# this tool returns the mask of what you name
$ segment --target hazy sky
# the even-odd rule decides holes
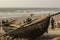
[[[60,0],[0,0],[0,8],[3,7],[1,8],[6,7],[6,8],[11,7],[53,7],[51,8],[57,7],[58,8],[59,7],[60,9]]]

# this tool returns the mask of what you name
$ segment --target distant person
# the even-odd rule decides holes
[[[54,19],[52,17],[51,21],[52,31],[54,28]]]
[[[6,23],[5,20],[2,20],[2,24]]]

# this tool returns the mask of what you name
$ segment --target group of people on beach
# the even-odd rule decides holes
[[[10,22],[11,20],[6,19],[5,20],[3,19],[1,20],[0,25],[2,25],[2,26],[8,26],[14,22]],[[10,22],[10,23],[9,23]]]
[[[52,17],[50,22],[51,24],[51,29],[54,30],[55,26],[54,27],[55,21]],[[30,18],[25,19],[27,20],[23,20],[23,23],[27,23],[28,24],[32,22],[32,19]],[[7,23],[7,26],[10,25],[8,24],[9,20],[2,20],[2,24]],[[19,25],[23,24],[21,23],[21,21]],[[48,29],[47,32],[48,34]]]
[[[8,26],[10,21],[12,21],[7,19],[5,20],[3,18],[0,23],[1,25],[3,25],[3,26]],[[23,24],[27,23],[27,24],[32,22],[32,19],[31,18],[27,18],[27,19],[23,20],[22,22],[19,23],[20,27],[23,21]],[[12,24],[13,22],[11,22]],[[15,21],[14,22],[15,22]],[[15,23],[14,23],[15,24]]]
[[[23,21],[23,24],[28,24],[32,22],[32,19],[30,18],[28,18],[19,23],[19,25],[21,25]]]

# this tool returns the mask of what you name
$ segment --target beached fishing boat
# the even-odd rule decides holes
[[[12,36],[12,39],[17,38],[27,38],[28,40],[28,38],[32,39],[36,39],[35,38],[40,36],[44,34],[48,29],[50,20],[51,17],[56,15],[60,14],[60,12],[57,13],[52,15],[50,15],[47,17],[41,20],[37,21],[36,22],[25,25],[22,26],[12,31],[5,33],[7,34],[1,35],[4,36],[8,36],[8,34],[11,38]]]

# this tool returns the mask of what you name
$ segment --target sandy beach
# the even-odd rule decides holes
[[[37,38],[33,40],[51,40],[57,37],[60,37],[60,28],[55,28],[55,30],[51,30],[51,28],[49,28],[48,31],[48,33],[44,33],[41,37],[37,37]],[[21,22],[27,18],[28,17],[20,17],[22,18],[18,17],[15,17],[11,18],[7,18],[3,20],[9,19],[7,20],[12,21],[10,19],[14,20],[15,19],[19,19],[14,23],[19,24],[19,22]],[[37,18],[42,18],[39,16],[35,17],[32,17],[32,19]],[[27,39],[23,39],[21,40],[25,40]],[[1,20],[2,20],[2,19],[1,18]],[[8,30],[7,29],[7,31],[8,31]],[[19,38],[19,40],[20,40],[20,39]]]

